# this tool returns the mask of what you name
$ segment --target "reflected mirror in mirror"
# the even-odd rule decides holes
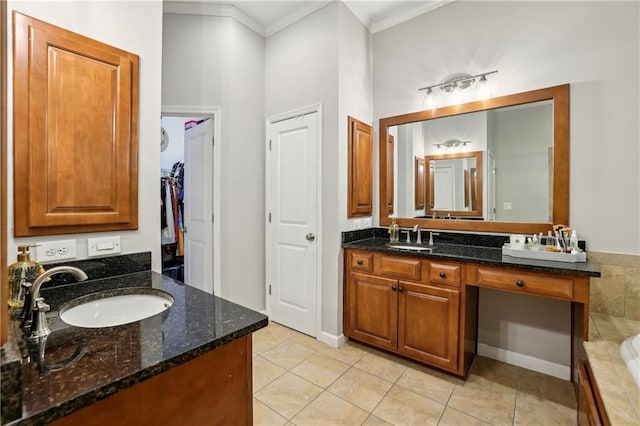
[[[395,136],[394,163],[394,212],[397,217],[428,218],[456,218],[472,220],[519,222],[552,222],[553,176],[553,101],[545,100],[531,103],[420,121],[388,127],[388,134]],[[422,209],[416,199],[420,183],[417,179],[419,163],[414,159],[424,157],[428,168],[425,185],[427,201]]]
[[[569,85],[562,85],[458,105],[394,116],[380,119],[380,176],[386,176],[380,183],[380,225],[389,225],[392,213],[401,226],[415,226],[449,229],[518,233],[546,232],[553,223],[568,223],[569,201]],[[420,186],[418,157],[425,160],[424,196],[425,202],[422,209]]]

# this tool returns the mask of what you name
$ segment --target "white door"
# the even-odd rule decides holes
[[[434,210],[453,210],[453,202],[455,198],[454,188],[453,181],[454,183],[453,168],[451,167],[436,167],[434,171]]]
[[[495,159],[492,153],[489,152],[488,159],[489,157],[488,166],[488,173],[489,181],[487,187],[488,197],[488,220],[492,221],[496,220],[496,207],[495,190],[496,178]]]
[[[213,176],[212,164],[213,148],[213,119],[209,118],[203,122],[185,131],[184,148],[185,157],[184,176],[184,218],[185,234],[184,279],[186,283],[202,290],[213,293]]]
[[[314,112],[274,123],[269,126],[267,135],[269,143],[267,163],[269,180],[267,184],[269,197],[267,205],[270,222],[268,226],[269,237],[267,277],[269,289],[267,299],[271,320],[315,337],[317,326],[317,251],[318,241],[317,228],[318,188],[317,145],[318,113]]]

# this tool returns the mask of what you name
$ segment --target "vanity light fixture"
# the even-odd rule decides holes
[[[458,148],[456,147],[462,146],[461,150],[462,149],[466,149],[467,148],[467,144],[471,144],[471,140],[462,141],[457,139],[451,139],[441,143],[432,144],[438,149],[442,147],[451,148]]]
[[[474,75],[460,73],[449,76],[444,82],[420,88],[419,92],[425,91],[422,107],[426,109],[434,109],[436,106],[436,95],[432,89],[438,88],[442,91],[450,95],[450,104],[457,104],[462,103],[463,91],[468,88],[476,85],[476,89],[475,100],[488,99],[491,95],[491,89],[486,76],[499,72],[495,70]]]

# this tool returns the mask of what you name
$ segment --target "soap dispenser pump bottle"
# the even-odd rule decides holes
[[[8,266],[9,284],[9,291],[8,304],[10,308],[21,308],[24,304],[25,297],[23,283],[33,283],[37,277],[44,271],[43,267],[37,262],[31,259],[31,255],[29,251],[29,246],[18,246],[18,250],[17,261]]]
[[[390,243],[395,243],[399,242],[400,234],[400,230],[395,218],[393,218],[392,221],[391,225],[389,227]]]

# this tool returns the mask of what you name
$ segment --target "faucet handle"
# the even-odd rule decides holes
[[[46,317],[46,312],[50,311],[50,306],[44,302],[44,298],[39,297],[34,300],[34,308],[33,313],[35,317],[32,322],[29,337],[32,340],[36,340],[48,336],[51,332]]]
[[[433,237],[434,235],[437,236],[441,234],[434,232],[430,232],[429,241],[428,245],[432,246],[434,245],[433,241]]]
[[[408,230],[406,231],[401,231],[401,233],[404,232],[406,232],[406,243],[411,243],[410,235],[410,231]]]

